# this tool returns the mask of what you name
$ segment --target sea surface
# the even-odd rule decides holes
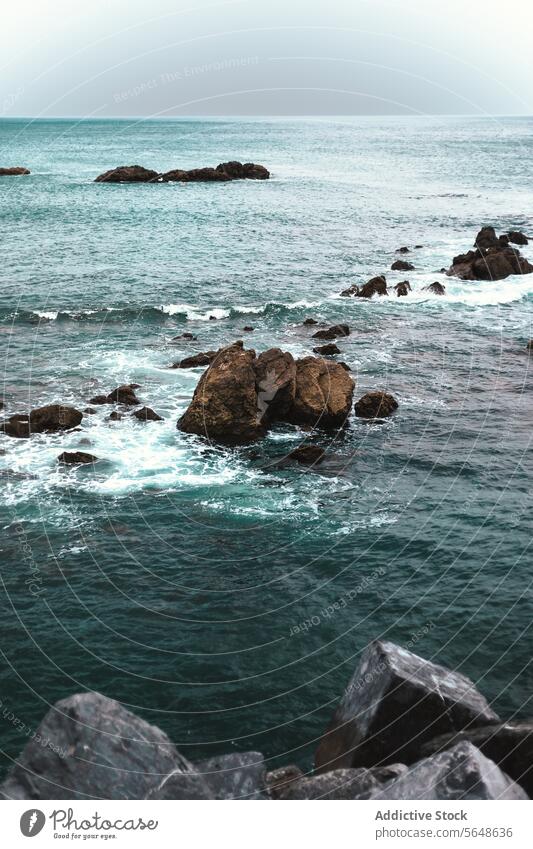
[[[272,766],[293,761],[309,768],[313,750],[366,644],[384,637],[471,676],[504,718],[530,716],[533,708],[531,507],[533,359],[525,348],[533,332],[533,275],[492,282],[460,282],[442,274],[454,255],[470,248],[481,224],[533,233],[533,118],[350,118],[298,119],[0,121],[0,166],[25,165],[31,176],[1,179],[0,344],[5,415],[60,400],[83,409],[90,398],[125,382],[137,382],[141,400],[165,418],[161,423],[108,422],[108,406],[84,417],[80,431],[15,440],[0,434],[0,744],[4,767],[20,751],[51,704],[77,691],[100,690],[164,729],[190,759],[233,750],[260,750]],[[337,343],[357,382],[356,397],[373,388],[387,389],[400,401],[397,415],[379,424],[353,418],[343,433],[326,434],[280,425],[261,443],[241,449],[219,448],[175,429],[202,371],[170,369],[174,360],[242,338],[258,352],[274,345],[302,357],[315,346],[305,318],[350,324],[351,335]],[[213,165],[229,159],[260,162],[272,171],[271,181],[221,184],[95,185],[96,175],[117,165],[138,163],[159,170]],[[390,284],[409,278],[413,291],[407,298],[340,299],[340,290],[384,272]],[[304,440],[327,448],[327,461],[315,469],[277,463]],[[78,448],[102,458],[95,468],[60,468],[57,455]],[[389,271],[402,245],[411,246],[412,273]],[[446,284],[445,298],[422,290],[436,279]],[[197,341],[173,340],[187,330]],[[533,243],[522,252],[533,261]]]

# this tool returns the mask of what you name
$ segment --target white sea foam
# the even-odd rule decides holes
[[[219,307],[213,307],[208,309],[204,312],[200,311],[197,306],[186,304],[169,304],[160,306],[161,311],[170,316],[179,315],[185,315],[188,320],[195,321],[208,321],[213,317],[217,319],[227,318],[230,314],[230,310]]]

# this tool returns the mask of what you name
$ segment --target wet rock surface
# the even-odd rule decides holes
[[[392,395],[386,392],[377,390],[369,392],[364,395],[355,403],[354,408],[355,413],[358,417],[365,418],[383,418],[392,415],[398,408],[398,403]]]
[[[17,166],[15,167],[4,167],[0,168],[0,176],[22,176],[31,174],[30,170],[24,167]]]
[[[74,452],[63,452],[58,458],[58,462],[67,465],[77,465],[92,464],[98,461],[98,458],[92,454],[80,451],[76,451]]]
[[[339,337],[345,337],[350,335],[350,329],[348,325],[344,324],[336,324],[338,325],[333,325],[328,328],[319,330],[312,334],[312,338],[328,340],[332,340]]]
[[[454,257],[452,264],[446,273],[464,280],[500,280],[512,275],[528,274],[533,272],[533,265],[524,257],[520,253],[518,249],[511,246],[509,236],[505,234],[498,237],[493,226],[487,226],[482,228],[476,236],[474,249]]]
[[[15,414],[7,419],[0,423],[0,428],[6,435],[18,438],[29,438],[32,434],[47,433],[52,433],[75,428],[80,424],[83,418],[83,414],[75,408],[59,404],[52,404],[31,411],[29,414]]]
[[[150,422],[163,421],[163,417],[159,415],[152,409],[148,407],[142,407],[142,408],[133,412],[132,415],[134,417],[138,420],[142,422]]]
[[[233,753],[200,761],[194,764],[194,768],[210,788],[213,794],[214,798],[230,800],[250,800],[263,798],[265,788],[266,770],[265,762],[262,754],[258,752],[247,752],[243,753]]]

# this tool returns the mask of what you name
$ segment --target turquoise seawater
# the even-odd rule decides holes
[[[532,645],[531,483],[532,360],[525,347],[533,332],[533,275],[476,283],[447,279],[439,270],[470,246],[481,224],[533,233],[533,119],[430,118],[236,119],[217,120],[0,122],[0,165],[27,165],[30,177],[1,179],[0,332],[5,414],[59,401],[85,407],[89,398],[124,382],[138,382],[140,398],[165,418],[163,423],[107,422],[108,408],[84,418],[79,432],[21,440],[0,436],[1,619],[0,742],[4,765],[16,755],[51,703],[74,692],[96,688],[162,727],[190,759],[234,749],[263,751],[271,763],[310,763],[314,745],[369,639],[386,637],[471,676],[504,717],[531,715]],[[353,418],[345,432],[330,435],[279,426],[260,444],[240,449],[218,448],[175,430],[201,372],[168,369],[174,360],[242,338],[258,351],[273,346],[307,356],[315,343],[302,321],[348,322],[352,334],[338,343],[357,381],[356,397],[373,388],[389,389],[401,403],[397,415],[378,425]],[[92,182],[99,173],[116,165],[137,163],[160,170],[210,165],[230,159],[263,163],[273,172],[271,181],[178,185],[105,185]],[[413,293],[366,302],[337,297],[341,289],[385,271],[391,284],[409,278]],[[275,462],[304,439],[326,447],[330,456],[318,469],[278,467]],[[58,468],[57,454],[78,447],[105,460],[93,470]],[[409,274],[388,271],[400,245],[420,246],[408,256],[417,269]],[[446,283],[447,297],[439,298],[421,290],[436,279]],[[171,341],[186,329],[199,337],[197,342]],[[533,245],[522,250],[533,261]]]

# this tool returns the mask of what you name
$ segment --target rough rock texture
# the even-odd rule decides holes
[[[331,340],[340,337],[345,337],[350,335],[350,329],[348,325],[344,324],[339,324],[328,327],[329,328],[316,331],[313,335],[312,338]]]
[[[107,396],[106,401],[108,403],[118,403],[127,406],[134,406],[139,404],[140,402],[135,393],[135,389],[139,388],[139,384],[124,384],[115,389]]]
[[[394,288],[398,297],[403,296],[407,296],[410,291],[411,291],[411,287],[409,281],[402,281],[394,286]]]
[[[420,751],[421,756],[426,757],[448,749],[464,740],[468,741],[478,748],[484,756],[495,762],[499,767],[525,790],[530,798],[533,798],[533,722],[514,722],[502,724],[492,724],[440,736],[423,745]]]
[[[121,166],[107,171],[97,177],[94,182],[110,182],[114,183],[123,182],[152,182],[159,177],[158,172],[148,169],[138,165],[132,165],[130,166]]]
[[[123,708],[119,703],[100,694],[89,692],[75,695],[56,703],[38,727],[37,734],[25,747],[17,762],[12,766],[0,791],[5,797],[15,799],[142,799],[171,771],[182,766],[184,761],[164,733]]]
[[[132,416],[142,422],[157,421],[163,421],[163,417],[159,416],[154,410],[148,407],[142,407],[142,408],[133,412]]]
[[[195,763],[194,767],[197,772],[209,786],[215,798],[226,800],[249,800],[263,798],[263,793],[265,789],[266,767],[263,755],[258,752],[248,752],[244,753],[233,753],[208,759]]]
[[[4,167],[0,169],[0,176],[17,176],[28,175],[32,172],[24,167]]]
[[[238,345],[233,345],[219,351],[212,363],[200,379],[188,408],[178,422],[178,428],[185,432],[204,436],[211,440],[227,444],[243,444],[254,441],[265,434],[266,427],[259,409],[254,365],[255,359],[255,351],[246,351]]]
[[[149,789],[146,798],[152,800],[211,800],[215,799],[212,789],[192,765],[179,755],[180,765],[175,767],[170,773],[163,778],[154,786]]]
[[[321,448],[317,446],[308,445],[306,446],[301,446],[295,449],[288,454],[288,458],[289,458],[303,465],[318,465],[323,461],[326,452]]]
[[[286,418],[290,423],[320,427],[343,427],[351,410],[355,383],[346,370],[341,364],[315,357],[307,357],[296,361],[296,389],[294,403]]]
[[[399,407],[398,403],[394,397],[388,393],[383,391],[371,391],[362,396],[354,405],[355,414],[359,417],[366,418],[382,418],[390,416]]]
[[[287,783],[278,791],[277,798],[285,800],[354,799],[367,799],[372,797],[374,793],[381,789],[384,783],[406,772],[407,768],[402,765],[395,765],[385,769],[344,768],[317,775],[305,776]]]
[[[270,178],[270,172],[264,166],[254,163],[242,163],[235,161],[218,164],[216,170],[227,174],[230,179],[247,179],[264,180]]]
[[[464,280],[500,280],[514,274],[527,274],[533,272],[533,266],[527,259],[522,256],[517,248],[513,248],[509,243],[509,237],[505,235],[498,237],[493,227],[484,227],[476,236],[475,249],[454,257],[452,264],[446,273]]]
[[[378,766],[396,762],[411,763],[419,756],[420,746],[437,735],[499,720],[469,678],[434,664],[390,642],[375,641],[368,646],[335,714],[319,745],[315,759],[316,768],[322,772],[342,767]]]
[[[467,741],[463,741],[447,751],[422,760],[415,764],[402,775],[385,785],[370,797],[374,800],[399,800],[403,799],[424,800],[528,800],[524,790],[501,771],[495,763],[484,756],[477,748]]]
[[[68,465],[74,465],[91,464],[97,462],[98,458],[92,454],[80,451],[76,451],[74,452],[63,452],[58,458],[58,462]]]
[[[396,271],[407,271],[412,270],[416,267],[411,263],[404,260],[395,260],[391,266],[391,270]]]
[[[509,241],[509,242],[523,246],[528,244],[529,242],[528,238],[525,234],[520,231],[509,231],[506,235]]]
[[[336,355],[341,353],[341,351],[335,343],[331,343],[313,348],[313,352],[318,354],[322,356],[331,356]]]
[[[288,413],[294,402],[296,387],[296,364],[291,354],[282,351],[278,348],[272,348],[260,354],[256,359],[254,365],[256,379],[257,401],[257,406],[262,422],[267,424],[277,419],[283,419]]]
[[[253,163],[243,163],[235,161],[218,164],[217,168],[207,167],[187,170],[181,169],[174,169],[159,176],[159,182],[227,182],[233,180],[251,179],[256,180],[264,180],[270,178],[270,173],[264,166]]]
[[[271,771],[266,774],[265,781],[265,787],[267,796],[271,799],[284,799],[284,794],[293,782],[297,781],[304,776],[303,771],[297,766],[292,764]]]
[[[218,351],[209,351],[205,352],[201,352],[182,359],[173,364],[171,368],[192,368],[208,366],[213,361],[217,355]]]
[[[437,281],[423,288],[423,291],[428,291],[433,294],[442,296],[446,294],[446,290],[444,285]]]
[[[351,296],[369,299],[375,295],[384,296],[388,294],[386,279],[385,275],[379,275],[371,279],[361,286],[354,284],[341,292],[341,296],[346,297],[351,297]]]
[[[6,435],[19,438],[27,438],[33,434],[44,433],[51,433],[75,428],[82,422],[83,414],[75,408],[58,404],[52,404],[33,410],[28,414],[16,414],[5,420],[0,424],[0,428]]]

